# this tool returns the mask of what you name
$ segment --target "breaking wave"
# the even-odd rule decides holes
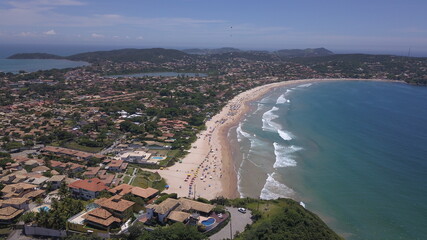
[[[274,179],[275,172],[271,174],[268,174],[268,178],[266,179],[266,183],[261,191],[260,198],[263,199],[268,200],[282,198],[288,198],[294,195],[294,191],[290,188]]]
[[[287,102],[288,101],[285,97],[285,94],[283,94],[280,96],[279,97],[276,102],[276,104],[283,104]]]
[[[297,86],[300,87],[309,87],[313,85],[312,83],[306,83],[308,84],[304,84]]]
[[[278,130],[278,133],[283,140],[288,141],[292,140],[293,138],[292,139],[292,134],[289,132],[282,130]]]
[[[292,158],[292,153],[293,153],[303,149],[301,148],[293,145],[289,146],[284,146],[275,142],[273,143],[274,147],[274,151],[276,158],[276,160],[273,166],[275,168],[280,168],[284,167],[295,166],[297,165],[296,161]]]
[[[250,138],[251,136],[250,134],[242,130],[242,124],[241,121],[236,129],[237,136],[238,140],[238,142],[240,142],[244,139],[242,138]]]
[[[262,118],[262,122],[263,124],[262,129],[265,131],[277,132],[277,130],[281,128],[280,124],[274,122],[271,120],[278,119],[276,118],[280,117],[272,112],[279,110],[277,107],[273,107],[272,109],[264,113]]]

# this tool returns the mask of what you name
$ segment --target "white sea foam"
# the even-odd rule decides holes
[[[268,178],[266,179],[266,183],[261,191],[260,198],[266,200],[282,198],[288,198],[295,194],[293,190],[282,183],[278,182],[274,177],[275,173],[272,174],[268,174]]]
[[[279,144],[275,142],[274,145],[274,151],[276,158],[276,160],[273,166],[275,168],[280,168],[284,167],[295,166],[297,165],[296,161],[292,158],[292,153],[296,152],[302,149],[301,147],[293,146],[295,145],[288,146],[284,146]]]
[[[281,94],[283,95],[280,95],[276,102],[276,104],[283,104],[287,102],[287,99],[285,98],[285,94]]]
[[[288,141],[292,140],[293,138],[292,139],[292,134],[289,132],[282,130],[278,130],[278,133],[283,140]]]
[[[239,193],[241,198],[245,197],[244,196],[241,189],[241,181],[242,179],[241,172],[243,168],[243,164],[245,160],[245,158],[243,158],[241,162],[238,170],[237,171],[237,189]]]
[[[244,139],[242,138],[250,138],[251,136],[250,134],[242,130],[242,123],[239,123],[238,127],[236,129],[237,137],[239,142],[240,142]]]
[[[312,83],[306,83],[308,84],[304,84],[297,86],[300,87],[308,87],[312,86]]]
[[[271,120],[277,119],[279,116],[273,113],[278,110],[280,109],[276,107],[273,107],[273,108],[263,114],[262,120],[263,124],[262,128],[264,131],[268,131],[275,132],[279,129],[281,128],[280,124],[274,122]]]

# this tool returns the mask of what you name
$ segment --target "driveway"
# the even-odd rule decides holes
[[[252,223],[251,216],[251,211],[247,210],[247,212],[243,214],[243,213],[238,212],[237,208],[228,207],[226,208],[231,214],[231,221],[222,229],[217,233],[211,236],[210,239],[213,240],[220,240],[224,239],[231,238],[231,234],[234,238],[234,234],[238,231],[239,232],[243,232],[247,224],[251,224]],[[230,222],[231,224],[231,229],[230,226]],[[232,231],[232,234],[229,233]]]

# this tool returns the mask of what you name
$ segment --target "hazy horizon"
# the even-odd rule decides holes
[[[271,52],[283,49],[296,49],[317,48],[321,48],[324,46],[310,46],[298,48],[294,47],[272,48],[240,48],[237,46],[200,46],[196,47],[188,46],[158,46],[154,45],[150,46],[124,45],[98,45],[60,44],[5,44],[0,44],[0,58],[6,58],[14,54],[21,53],[48,53],[63,56],[68,56],[74,54],[86,52],[115,50],[119,49],[130,48],[144,49],[151,48],[160,48],[182,50],[195,48],[202,49],[235,48],[246,51],[267,51]],[[372,49],[347,49],[325,48],[337,54],[379,54],[403,56],[408,56],[409,50],[410,49],[388,50],[383,51]],[[418,51],[415,49],[411,48],[410,53],[410,57],[427,57],[427,51]]]
[[[96,47],[114,46],[118,48],[137,46],[141,48],[161,47],[178,49],[187,48],[208,48],[231,47],[242,49],[266,50],[279,49],[298,49],[324,47],[338,53],[343,52],[382,53],[406,55],[410,47],[413,54],[427,55],[427,29],[425,25],[427,18],[423,11],[427,8],[427,2],[419,0],[407,1],[389,0],[386,4],[382,1],[347,1],[333,0],[317,1],[313,0],[299,1],[271,1],[264,3],[255,0],[217,1],[171,0],[156,1],[144,0],[129,0],[125,2],[106,0],[11,0],[0,2],[0,44],[67,45],[80,45]]]

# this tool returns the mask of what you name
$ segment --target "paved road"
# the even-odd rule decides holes
[[[236,232],[243,232],[247,224],[251,224],[252,220],[250,218],[252,213],[248,210],[245,214],[238,212],[237,208],[227,207],[227,209],[231,214],[231,220],[223,229],[209,238],[212,240],[220,240],[224,239],[231,238],[231,237],[230,233],[232,229],[233,235],[232,233],[233,237]],[[230,227],[230,222],[231,224],[231,230]]]
[[[7,240],[30,240],[35,239],[30,236],[26,236],[23,234],[21,229],[17,229],[13,231],[12,231],[10,235],[8,236]]]

